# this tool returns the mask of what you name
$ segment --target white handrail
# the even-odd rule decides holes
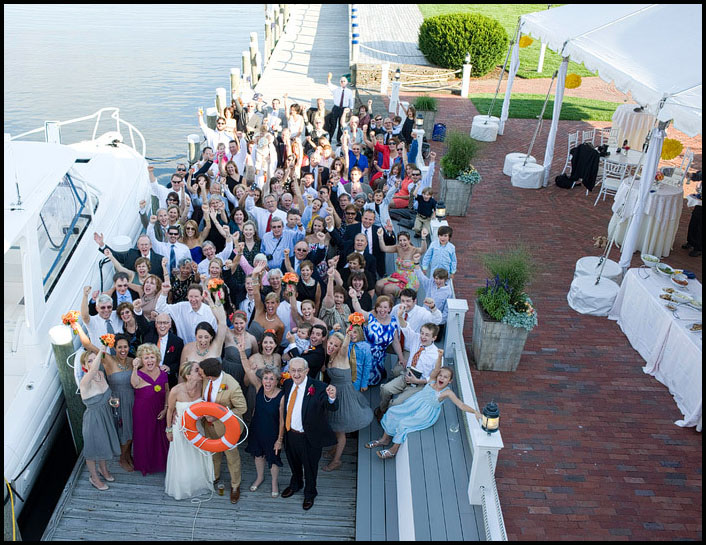
[[[116,130],[120,133],[120,124],[125,125],[129,131],[132,148],[140,152],[144,158],[146,151],[146,145],[144,137],[140,131],[131,124],[121,119],[119,113],[119,108],[115,107],[107,107],[101,109],[93,114],[86,116],[66,121],[57,122],[56,126],[60,127],[92,119],[96,119],[91,139],[95,139],[103,112],[112,111],[111,118],[116,121]],[[41,127],[15,136],[11,136],[10,140],[16,140],[29,135],[45,131],[45,127]],[[134,138],[133,131],[138,135],[141,141],[142,147],[141,151],[136,147]]]

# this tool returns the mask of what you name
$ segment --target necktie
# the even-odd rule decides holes
[[[345,89],[342,88],[341,91],[341,97],[339,107],[342,108],[343,108],[344,99],[345,93]]]
[[[213,389],[213,381],[209,381],[209,385],[208,392],[207,396],[206,401],[210,402]]]
[[[357,378],[357,360],[355,348],[353,344],[349,344],[349,362],[351,370],[352,382],[355,382]]]
[[[171,243],[170,255],[169,268],[170,272],[174,270],[176,267],[175,249],[175,245]]]
[[[273,214],[271,213],[270,212],[266,227],[266,232],[270,232],[271,230],[271,225]]]
[[[369,228],[365,228],[364,230],[368,244],[369,251],[372,253],[372,247],[373,249],[371,233]]]
[[[294,405],[296,401],[297,393],[298,386],[295,384],[292,389],[287,409],[286,425],[286,429],[288,432],[291,428],[291,422]]]
[[[404,342],[405,338],[404,334],[400,328],[400,344],[403,351],[404,349]],[[405,322],[407,322],[408,316],[408,312],[405,312],[404,317]]]
[[[114,330],[111,322],[109,318],[106,321],[106,329],[108,334],[114,334]],[[109,348],[107,352],[111,355],[115,355],[115,351],[113,348]]]
[[[161,337],[158,338],[157,346],[161,351]]]
[[[419,360],[421,354],[424,350],[426,348],[422,345],[421,344],[418,350],[414,355],[412,359],[411,366],[412,367],[416,368],[416,366]]]

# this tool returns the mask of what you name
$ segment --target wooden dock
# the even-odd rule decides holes
[[[365,64],[379,64],[385,62],[424,66],[431,66],[417,46],[419,28],[424,19],[416,4],[374,4],[355,4],[358,10],[360,51],[357,62]]]
[[[289,93],[289,100],[299,102],[306,110],[318,98],[325,98],[329,109],[332,105],[332,95],[326,84],[328,71],[333,74],[333,83],[338,84],[339,77],[350,72],[349,64],[348,9],[347,4],[293,4],[285,32],[279,40],[255,89],[263,95],[266,102],[270,103],[272,98],[282,98],[283,93]]]

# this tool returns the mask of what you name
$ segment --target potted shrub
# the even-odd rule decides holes
[[[415,98],[414,107],[417,113],[423,113],[423,125],[422,127],[425,131],[426,137],[430,139],[433,132],[434,124],[437,108],[437,99],[426,95]]]
[[[475,304],[472,345],[474,359],[479,370],[516,371],[529,332],[537,325],[537,312],[525,290],[526,285],[530,282],[534,268],[531,257],[524,247],[516,247],[502,253],[489,254],[482,257],[482,263],[490,278],[486,280],[486,286],[477,290],[477,297]]]
[[[468,135],[454,130],[447,138],[447,151],[441,160],[440,179],[440,199],[446,203],[447,215],[456,216],[465,216],[470,202],[473,186],[480,182],[481,178],[479,173],[471,163],[480,147],[479,142],[473,139]]]

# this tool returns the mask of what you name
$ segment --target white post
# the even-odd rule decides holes
[[[273,18],[274,25],[273,29],[274,45],[278,42],[281,34],[280,29],[280,14],[279,9],[276,8],[274,9]]]
[[[233,99],[237,99],[239,91],[240,83],[240,68],[231,68],[230,73],[231,97]]]
[[[251,64],[251,60],[250,52],[245,49],[242,53],[242,72],[243,78],[247,81],[249,78],[250,85],[252,88],[253,82]]]
[[[272,46],[271,42],[272,38],[272,32],[271,25],[270,12],[266,12],[265,19],[265,53],[264,51],[265,62],[268,61],[272,52]]]
[[[437,236],[438,229],[442,226],[448,226],[448,222],[444,219],[445,220],[439,220],[434,217],[430,220],[431,233],[430,233],[432,241],[436,240]],[[441,198],[437,200],[445,200]]]
[[[257,63],[258,43],[258,37],[256,32],[252,32],[250,35],[250,40],[249,49],[251,65],[252,83],[252,87],[254,88],[260,78],[259,67]]]
[[[399,102],[399,91],[401,84],[399,80],[392,81],[391,88],[390,101],[388,109],[389,113],[396,115],[398,110]]]
[[[387,90],[389,83],[389,75],[390,63],[381,63],[381,74],[380,95],[387,95]]]
[[[227,101],[226,90],[225,88],[220,87],[216,89],[215,106],[217,110],[219,116],[223,116],[223,109],[230,104],[225,101]]]
[[[465,315],[468,310],[468,302],[464,299],[447,299],[447,306],[448,310],[447,323],[444,344],[444,354],[448,357],[453,358],[455,345],[464,350],[465,350],[465,345],[463,337],[463,328],[465,319]],[[471,398],[465,398],[467,403]],[[442,222],[438,222],[440,227]],[[458,328],[454,325],[458,323]]]
[[[540,73],[543,71],[543,66],[547,45],[546,43],[542,42],[541,46],[539,59],[537,68],[537,72]]]
[[[468,98],[469,94],[470,86],[470,80],[472,65],[469,63],[463,63],[462,81],[461,96],[463,98]]]
[[[426,173],[428,169],[428,165],[425,165],[422,153],[423,137],[425,133],[424,129],[413,129],[412,134],[416,138],[418,145],[417,154],[415,162],[416,166],[422,171],[422,175]]]

